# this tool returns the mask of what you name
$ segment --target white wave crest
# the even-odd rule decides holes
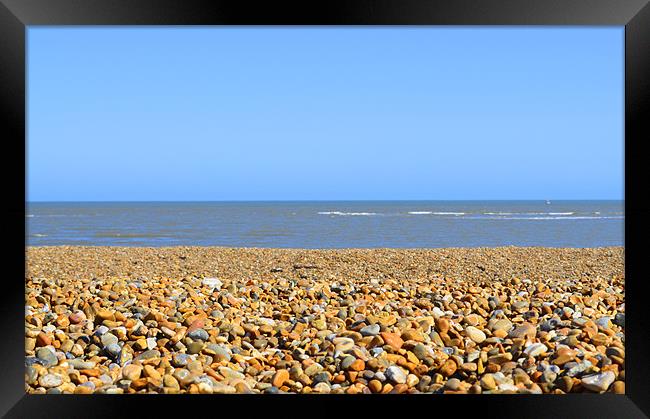
[[[32,214],[27,214],[26,217],[29,218],[31,218],[35,216]]]
[[[573,212],[549,212],[548,215],[572,215],[575,213]]]
[[[432,212],[432,214],[437,215],[457,215],[455,216],[461,215],[465,215],[465,213],[463,212]]]
[[[432,212],[430,211],[411,211],[407,213],[409,214],[416,215],[421,215],[432,214]]]
[[[591,219],[624,219],[624,216],[540,216],[536,217],[503,217],[497,218],[503,220],[568,220]]]
[[[318,212],[318,214],[323,215],[330,215],[349,216],[368,216],[377,215],[377,213],[371,212],[349,212],[331,211],[328,211],[324,212]]]

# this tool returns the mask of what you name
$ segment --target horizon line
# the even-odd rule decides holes
[[[26,204],[33,203],[188,203],[193,202],[206,203],[229,202],[464,202],[497,201],[547,201],[551,202],[556,201],[624,201],[624,198],[605,198],[559,199],[517,199],[511,198],[509,199],[240,199],[208,200],[39,200],[25,201]]]

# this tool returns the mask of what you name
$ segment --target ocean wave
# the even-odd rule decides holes
[[[430,211],[411,211],[407,213],[409,214],[416,215],[421,215],[432,214],[432,212]]]
[[[432,214],[437,215],[454,215],[458,216],[461,215],[465,215],[465,213],[463,212],[432,212]]]
[[[29,235],[32,237],[47,237],[47,235],[45,234],[34,233],[34,234]]]
[[[553,216],[574,215],[576,212],[484,212],[483,215],[522,215],[520,216],[536,215]],[[600,214],[598,211],[594,214]]]
[[[99,238],[162,238],[169,237],[166,235],[151,233],[112,233],[114,232],[103,233],[99,232],[94,234],[94,237]]]
[[[27,214],[26,217],[29,218],[34,217],[34,215],[32,214]]]
[[[329,211],[325,212],[318,212],[318,214],[323,215],[331,215],[350,216],[368,216],[377,215],[377,213],[371,212],[348,212],[332,211]]]
[[[492,219],[511,220],[567,220],[590,219],[624,219],[624,216],[542,216],[540,217],[506,217],[494,218]]]

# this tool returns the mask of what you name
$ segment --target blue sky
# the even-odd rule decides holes
[[[68,28],[46,27],[28,29],[28,106],[27,185],[28,201],[184,200],[457,199],[623,199],[624,83],[624,31],[622,27],[578,28],[490,28],[486,27],[318,28]]]

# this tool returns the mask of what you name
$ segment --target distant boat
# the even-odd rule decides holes
[[[550,200],[546,200],[546,204],[549,205],[551,204],[551,201]]]

